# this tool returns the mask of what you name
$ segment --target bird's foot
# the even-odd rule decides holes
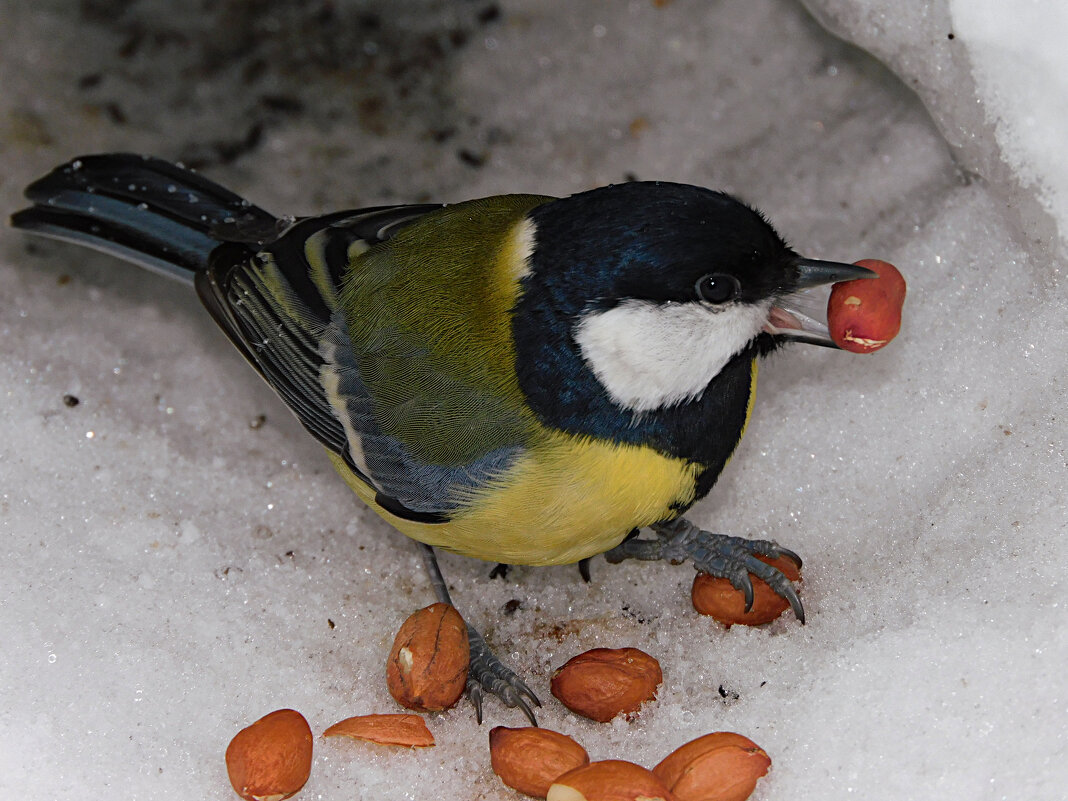
[[[538,726],[531,704],[541,708],[541,702],[520,677],[504,664],[489,647],[480,633],[468,624],[468,637],[470,648],[470,661],[466,689],[467,696],[475,707],[477,720],[480,725],[482,721],[482,702],[485,693],[495,695],[507,706],[520,708],[534,726]]]
[[[494,579],[500,578],[502,579],[506,579],[511,568],[511,565],[504,563],[497,563],[494,568],[490,571],[489,578]]]
[[[470,650],[470,659],[465,693],[475,707],[478,724],[482,723],[482,701],[485,693],[496,696],[507,706],[520,708],[534,726],[538,725],[530,704],[540,707],[542,703],[516,673],[506,666],[501,661],[489,647],[482,635],[465,620]],[[455,607],[437,561],[436,554],[431,546],[419,543],[419,547],[427,573],[438,601]]]
[[[666,560],[673,564],[680,564],[689,558],[697,570],[715,577],[728,579],[734,587],[744,595],[746,612],[751,609],[753,601],[753,588],[749,574],[756,576],[767,583],[778,595],[788,601],[799,622],[805,622],[804,609],[790,580],[777,569],[757,559],[756,555],[774,558],[784,556],[795,562],[800,569],[802,562],[800,557],[792,551],[767,540],[751,540],[712,533],[701,529],[683,517],[650,526],[657,535],[658,540],[628,539],[604,554],[608,562],[617,563],[629,558],[644,560]]]

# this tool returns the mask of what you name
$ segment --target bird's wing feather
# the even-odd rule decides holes
[[[435,417],[442,430],[454,424],[445,411],[434,403],[435,384],[426,384],[425,389],[398,403],[383,402],[373,394],[364,379],[342,315],[336,314],[322,341],[322,349],[325,356],[322,377],[328,399],[344,426],[347,440],[346,459],[358,474],[369,477],[380,494],[378,502],[394,514],[431,523],[462,506],[472,493],[508,467],[521,450],[518,445],[502,445],[448,460],[432,460],[407,445],[383,426],[386,417],[391,425],[410,430],[421,428],[431,437],[428,420]],[[411,351],[406,364],[416,370],[420,355]],[[478,415],[477,404],[469,404],[470,414]],[[399,511],[391,500],[399,503],[404,509]]]
[[[356,345],[340,300],[346,273],[366,252],[439,206],[403,206],[371,209],[297,221],[276,240],[256,252],[219,249],[209,270],[196,278],[199,295],[220,326],[293,411],[306,429],[376,491],[378,502],[394,514],[423,522],[443,522],[476,490],[508,466],[522,448],[511,435],[506,442],[484,434],[501,421],[501,413],[480,386],[469,386],[424,348],[408,342],[403,331],[377,324],[373,343],[362,335]],[[431,430],[450,429],[460,441],[487,444],[430,458],[395,433],[401,430],[431,435]],[[442,406],[442,396],[452,398]]]

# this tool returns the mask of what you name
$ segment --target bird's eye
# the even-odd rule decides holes
[[[715,273],[703,277],[696,283],[696,291],[700,299],[713,304],[723,304],[733,299],[740,293],[740,282],[733,276],[721,273]]]

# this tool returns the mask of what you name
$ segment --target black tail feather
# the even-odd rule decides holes
[[[206,268],[212,250],[226,241],[254,245],[271,239],[280,231],[278,219],[226,189],[185,168],[159,159],[129,154],[108,154],[82,157],[60,166],[28,187],[25,194],[36,205],[12,215],[11,225],[46,236],[88,246],[139,264],[155,271],[190,280],[193,272]]]

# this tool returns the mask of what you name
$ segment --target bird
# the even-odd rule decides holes
[[[875,276],[860,266],[799,256],[760,212],[727,193],[681,183],[639,181],[603,186],[561,198],[532,194],[507,194],[455,203],[383,205],[306,217],[276,216],[183,165],[135,153],[85,155],[60,165],[25,189],[30,206],[12,215],[10,224],[26,232],[87,246],[192,285],[212,319],[325,450],[335,469],[361,500],[419,546],[437,600],[452,604],[434,549],[507,565],[587,564],[590,558],[691,561],[699,571],[730,580],[752,605],[752,573],[786,599],[802,624],[805,612],[789,579],[756,556],[801,558],[772,541],[743,539],[702,530],[684,514],[711,489],[745,432],[755,397],[759,359],[791,341],[834,347],[819,317],[804,313],[799,299],[814,286]],[[467,689],[480,723],[484,693],[522,710],[533,723],[539,700],[522,679],[493,653],[475,626],[467,625],[472,657]]]

